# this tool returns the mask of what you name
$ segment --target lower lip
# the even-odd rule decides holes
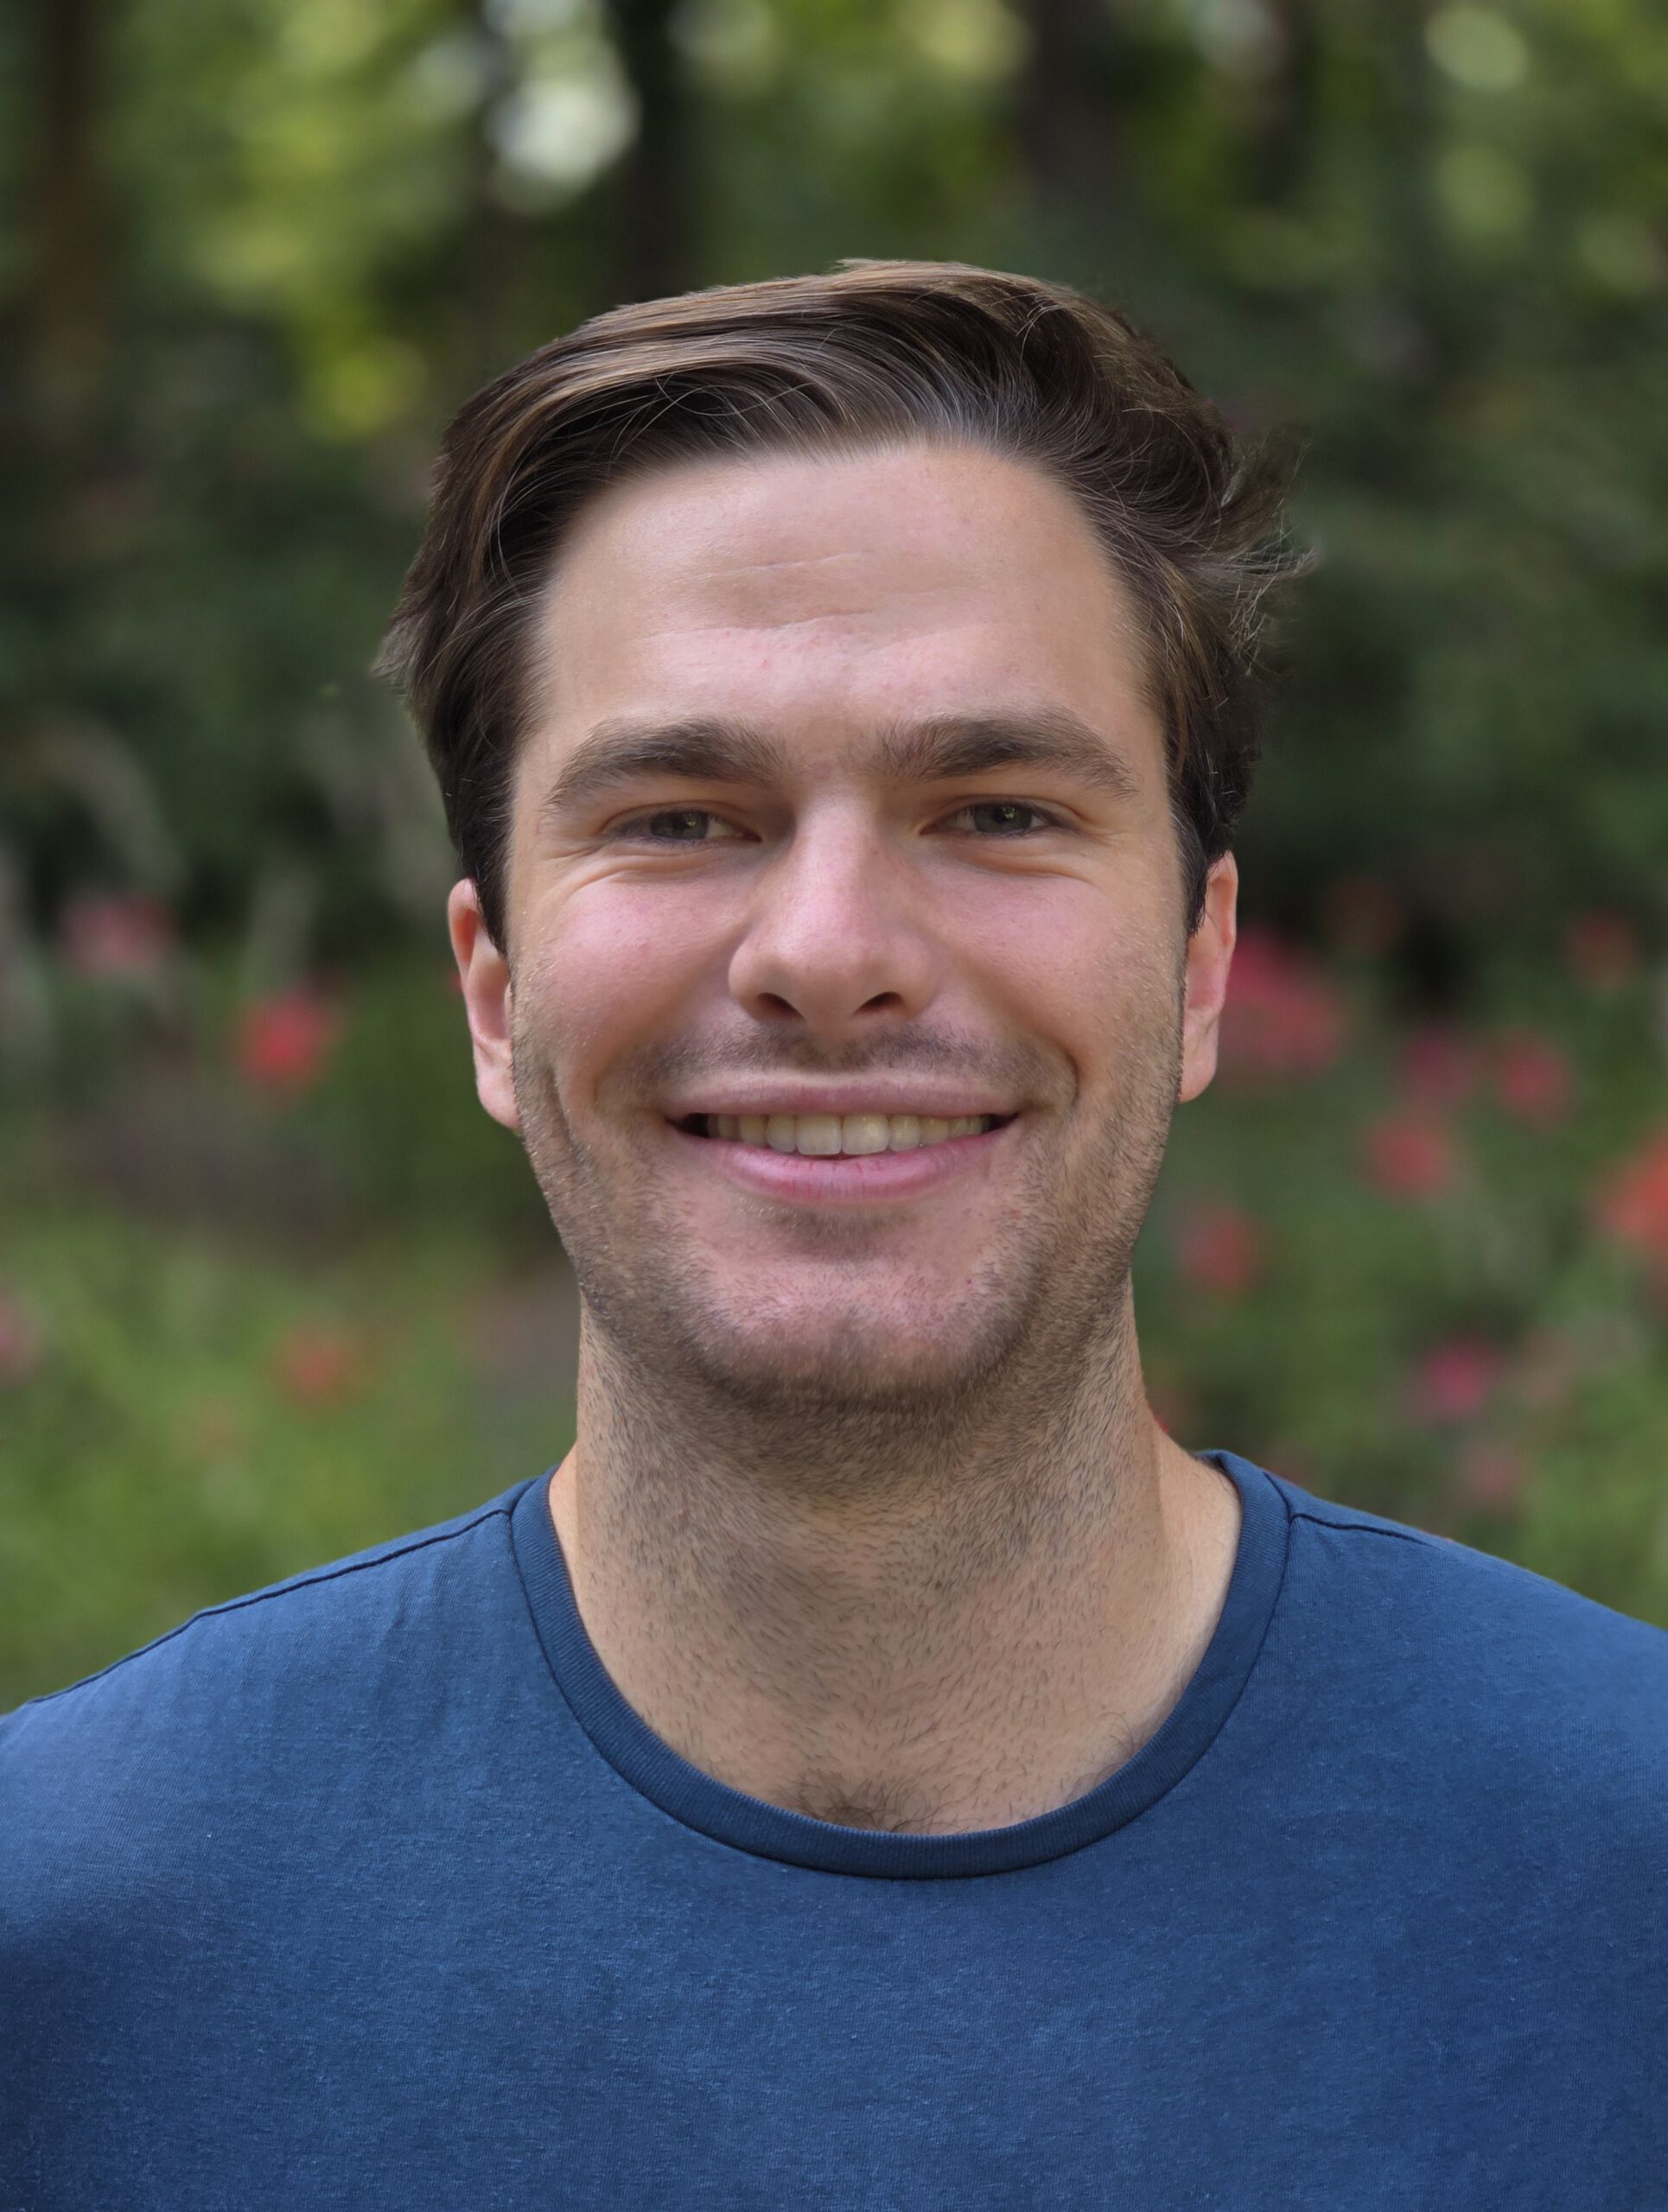
[[[873,1203],[911,1196],[990,1166],[1003,1140],[1018,1126],[1016,1117],[993,1129],[905,1151],[862,1155],[814,1156],[775,1152],[768,1147],[726,1139],[698,1137],[668,1122],[665,1126],[683,1146],[701,1155],[705,1165],[743,1190],[780,1200],[810,1204]]]

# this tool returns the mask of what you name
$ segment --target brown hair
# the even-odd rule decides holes
[[[1065,287],[961,264],[859,259],[824,274],[725,287],[611,309],[534,353],[472,397],[446,432],[428,523],[377,665],[402,690],[423,734],[463,871],[473,878],[492,938],[507,950],[504,873],[512,766],[525,715],[529,627],[567,528],[587,499],[630,474],[680,461],[780,451],[815,456],[924,441],[975,444],[1042,468],[1073,493],[1133,596],[1147,632],[1149,690],[1165,732],[1172,806],[1183,860],[1188,931],[1198,925],[1208,866],[1229,848],[1258,753],[1261,607],[1268,586],[1297,568],[1281,530],[1285,472],[1269,452],[1244,448],[1216,409],[1124,317]]]

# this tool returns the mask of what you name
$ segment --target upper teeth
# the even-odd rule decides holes
[[[789,1153],[821,1156],[869,1154],[907,1149],[984,1132],[995,1125],[996,1116],[965,1116],[945,1119],[904,1115],[780,1114],[767,1116],[705,1116],[707,1134]]]

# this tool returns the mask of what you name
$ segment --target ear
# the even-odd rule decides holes
[[[1184,1005],[1182,1069],[1177,1103],[1194,1100],[1208,1086],[1217,1069],[1219,1021],[1226,998],[1237,932],[1238,866],[1230,853],[1212,864],[1206,880],[1203,914],[1187,945]]]
[[[506,1128],[519,1132],[519,1122],[514,1093],[512,1061],[512,984],[508,963],[493,942],[482,916],[474,880],[466,878],[454,885],[448,899],[448,928],[461,982],[472,1041],[477,1094],[487,1112]]]

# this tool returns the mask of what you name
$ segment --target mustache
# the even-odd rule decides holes
[[[899,1029],[873,1039],[849,1040],[836,1046],[805,1035],[673,1038],[647,1044],[621,1058],[615,1077],[628,1092],[651,1096],[716,1077],[790,1075],[810,1078],[924,1071],[990,1082],[1018,1095],[1040,1100],[1069,1096],[1076,1083],[1067,1058],[1018,1040],[999,1041],[920,1029]]]

